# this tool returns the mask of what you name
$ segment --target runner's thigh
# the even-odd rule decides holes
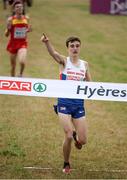
[[[22,48],[18,50],[18,56],[19,62],[25,62],[26,60],[27,53],[27,49],[26,48]]]
[[[72,120],[71,119],[71,115],[60,113],[58,113],[59,118],[61,126],[62,126],[65,132],[66,133],[70,132],[72,135],[73,129]]]

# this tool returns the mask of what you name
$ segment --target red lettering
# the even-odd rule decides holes
[[[80,77],[76,76],[69,76],[68,75],[67,80],[71,80],[80,81]]]
[[[75,74],[75,72],[69,71],[67,71],[67,74]]]
[[[84,76],[84,74],[80,73],[77,72],[76,75]]]

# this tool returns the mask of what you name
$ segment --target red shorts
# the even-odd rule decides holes
[[[8,51],[13,54],[16,54],[17,53],[19,49],[23,48],[27,48],[27,42],[26,41],[24,42],[18,42],[10,41],[7,46],[7,51]]]

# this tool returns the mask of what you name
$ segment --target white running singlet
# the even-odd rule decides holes
[[[87,69],[88,65],[87,67],[87,62],[80,59],[79,58],[79,62],[78,65],[75,65],[71,62],[70,57],[67,57],[67,61],[65,67],[63,71],[60,71],[60,79],[63,80],[70,80],[81,81],[85,81],[85,76]],[[84,104],[84,100],[76,99],[62,98],[58,98],[58,104],[74,105],[82,105]]]

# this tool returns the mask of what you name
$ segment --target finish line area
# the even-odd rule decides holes
[[[107,169],[102,169],[98,170],[100,169],[96,169],[94,170],[90,169],[90,170],[85,171],[88,172],[98,172],[113,173],[127,173],[127,169],[123,170],[115,169],[109,169],[111,170]],[[24,169],[31,170],[40,170],[45,171],[60,170],[61,171],[63,169],[59,168],[45,167],[30,166],[27,166],[23,167]],[[75,169],[72,168],[71,171],[74,171],[85,170],[85,168],[81,168],[77,169],[73,168]]]
[[[7,77],[4,77],[0,76],[0,94],[12,95],[25,96],[47,97],[58,98],[58,97],[65,98],[83,99],[92,100],[113,101],[127,102],[127,83],[114,83],[96,82],[74,81],[70,80],[66,81],[62,80],[40,79],[30,78]]]
[[[71,172],[84,171],[82,172],[91,173],[89,172],[94,173],[127,173],[127,169],[87,169],[87,171],[84,167],[82,168],[71,168]],[[47,167],[35,166],[25,166],[21,168],[25,169],[23,170],[38,171],[46,172],[51,171],[61,171],[62,173],[62,168]]]
[[[25,112],[25,116],[18,117],[25,107],[23,107],[24,103],[29,107],[28,110],[32,109],[36,106],[31,104],[37,101],[36,107],[38,107],[41,102],[43,108],[43,105],[47,100],[41,101],[41,98],[35,99],[37,98],[30,98],[27,96],[33,97],[48,97],[55,98],[59,97],[72,98],[91,100],[94,102],[94,100],[108,101],[110,106],[111,101],[117,102],[111,106],[119,108],[118,102],[127,102],[127,83],[115,83],[93,82],[87,82],[67,81],[47,79],[31,78],[6,77],[0,77],[0,92],[2,101],[1,102],[1,107],[4,99],[6,106],[6,96],[7,98],[7,103],[12,106],[15,101],[13,103],[13,99],[17,101],[16,105],[21,101],[21,106],[19,105],[16,110],[21,109],[21,111],[16,111],[16,121],[14,118],[15,129],[19,129],[19,134],[27,133],[22,137],[25,141],[24,146],[30,141],[24,139],[28,139],[31,138],[31,143],[35,143],[34,139],[34,135],[31,137],[31,130],[26,130],[27,128],[33,129],[32,134],[36,133],[35,122],[40,124],[41,120],[38,120],[41,114],[38,115],[36,114],[41,112],[41,107],[36,112],[36,108],[32,115],[35,113],[35,117],[37,115],[37,118],[28,118],[28,116],[32,114],[30,110],[30,114]],[[106,176],[115,177],[119,176],[120,177],[126,177],[127,173],[127,170],[125,166],[123,168],[119,166],[111,166],[111,170],[109,167],[99,165],[97,166],[93,166],[95,162],[91,162],[91,167],[86,161],[86,169],[84,166],[84,162],[80,164],[82,165],[76,164],[73,165],[71,171],[72,176],[75,176],[75,174],[84,174],[83,177],[101,176],[101,173],[104,177]],[[41,160],[38,164],[38,160],[35,156],[35,161],[31,162],[27,161],[24,164],[20,165],[21,171],[32,176],[40,177],[47,176],[54,176],[54,174],[62,174],[62,167],[57,162],[56,167],[53,162],[49,163],[45,163],[45,159],[44,161],[42,156]],[[42,129],[37,125],[39,127],[37,135],[38,135],[38,140],[42,138],[41,133],[43,134]],[[115,133],[110,134],[110,129],[109,125],[106,133],[109,133],[109,137],[114,137]],[[45,124],[46,120],[40,125],[43,127],[50,127],[49,125]],[[42,141],[42,145],[37,143],[38,148],[44,145],[46,140]],[[98,108],[105,102],[102,102],[94,111],[98,110]],[[77,164],[77,154],[74,154],[75,160]],[[49,118],[49,124],[51,124],[52,118]],[[22,119],[22,117],[25,117],[22,122],[18,119]],[[21,127],[25,127],[25,130],[23,132]],[[39,153],[43,150],[36,149]],[[15,96],[25,96],[22,98]],[[26,153],[30,147],[26,148]],[[10,168],[5,167],[5,171]],[[13,109],[11,114],[13,118]],[[13,120],[10,121],[13,126]],[[104,117],[100,115],[100,119]],[[50,148],[49,143],[47,148]],[[99,127],[101,123],[99,120]],[[46,110],[42,110],[42,113]],[[30,126],[28,122],[31,122]],[[115,127],[111,127],[112,130]],[[44,133],[44,139],[45,137],[45,131]],[[55,146],[51,146],[52,149]],[[35,152],[35,149],[31,150]],[[91,107],[95,107],[96,101],[94,106]],[[125,107],[123,103],[121,104]],[[18,121],[20,123],[18,126]],[[10,167],[15,170],[15,168]],[[54,115],[54,119],[56,118]],[[49,141],[53,139],[49,139]],[[34,148],[34,146],[30,145]],[[102,109],[103,112],[103,106]],[[49,135],[52,136],[52,134]]]

